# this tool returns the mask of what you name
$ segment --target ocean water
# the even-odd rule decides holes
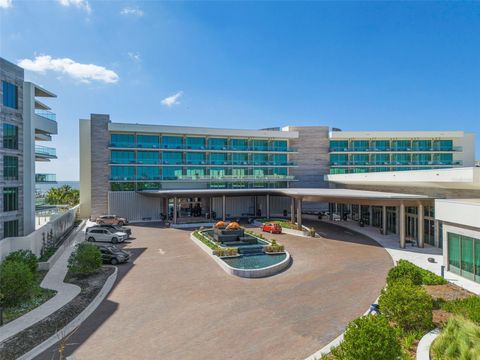
[[[80,185],[79,181],[57,181],[57,183],[53,184],[36,184],[35,189],[41,193],[43,193],[47,192],[50,188],[55,187],[60,187],[64,185],[68,185],[75,189],[79,189]]]

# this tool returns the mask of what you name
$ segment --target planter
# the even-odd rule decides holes
[[[270,255],[284,254],[286,253],[285,251],[275,252],[266,252],[265,250],[265,254]]]

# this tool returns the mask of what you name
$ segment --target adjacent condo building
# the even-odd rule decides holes
[[[0,238],[12,237],[26,235],[35,230],[35,185],[37,181],[54,180],[54,175],[48,174],[35,174],[35,161],[49,161],[56,158],[56,152],[54,148],[43,146],[44,142],[51,141],[51,136],[57,134],[57,124],[55,116],[41,98],[52,98],[57,96],[45,89],[33,83],[24,81],[24,70],[0,57],[0,135],[1,139],[0,174],[0,185],[2,189],[2,195],[0,199]]]

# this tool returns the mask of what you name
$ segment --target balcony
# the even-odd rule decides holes
[[[114,160],[110,159],[110,165],[135,165],[156,166],[160,165],[181,166],[216,166],[220,167],[224,166],[249,167],[255,166],[278,167],[288,167],[297,166],[296,162],[291,161],[283,162],[278,162],[270,161],[264,162],[242,161],[184,161],[166,160],[150,161],[140,160],[124,159],[126,160],[116,159]]]
[[[35,145],[35,157],[37,161],[48,161],[51,159],[55,159],[57,158],[56,153],[56,149],[54,148],[39,145]]]
[[[221,147],[217,146],[195,146],[183,144],[137,144],[129,142],[115,142],[109,144],[109,148],[126,149],[158,150],[169,150],[176,151],[174,150],[191,151],[203,151],[226,152],[295,152],[299,151],[295,148],[291,147],[266,147],[250,146],[246,147],[230,146],[225,146]]]
[[[329,152],[359,152],[363,153],[368,152],[459,152],[463,151],[463,147],[459,146],[455,146],[453,147],[449,146],[445,147],[437,146],[431,147],[398,147],[378,148],[372,147],[374,148],[353,148],[349,147],[343,148],[329,148]]]
[[[56,174],[35,174],[35,181],[36,183],[53,184],[57,182],[56,179]]]
[[[440,161],[434,160],[436,161],[410,161],[404,162],[400,161],[378,162],[330,162],[330,166],[337,167],[341,167],[346,166],[350,167],[367,166],[394,166],[392,167],[401,166],[428,166],[432,167],[437,166],[455,166],[464,164],[461,160],[447,161]]]
[[[34,125],[36,134],[43,134],[49,135],[58,133],[58,128],[56,120],[56,115],[50,111],[44,110],[40,110],[36,109],[34,117]]]
[[[35,114],[44,118],[54,121],[56,121],[56,114],[52,112],[47,110],[35,109]]]
[[[230,175],[219,176],[203,175],[179,175],[177,176],[149,177],[141,176],[136,177],[134,176],[114,176],[110,177],[110,181],[194,181],[199,182],[222,181],[294,181],[296,177],[289,175],[242,175],[238,176]]]

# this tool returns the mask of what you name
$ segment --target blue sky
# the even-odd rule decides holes
[[[59,134],[51,144],[57,148],[59,159],[47,164],[38,165],[40,171],[56,172],[59,180],[78,180],[78,119],[88,117],[90,113],[109,113],[113,121],[128,122],[249,128],[295,125],[326,125],[347,130],[465,130],[480,133],[480,2],[158,2],[62,0],[42,1],[0,0],[0,56],[27,67],[26,77],[56,93],[58,98],[47,102],[57,114]]]

